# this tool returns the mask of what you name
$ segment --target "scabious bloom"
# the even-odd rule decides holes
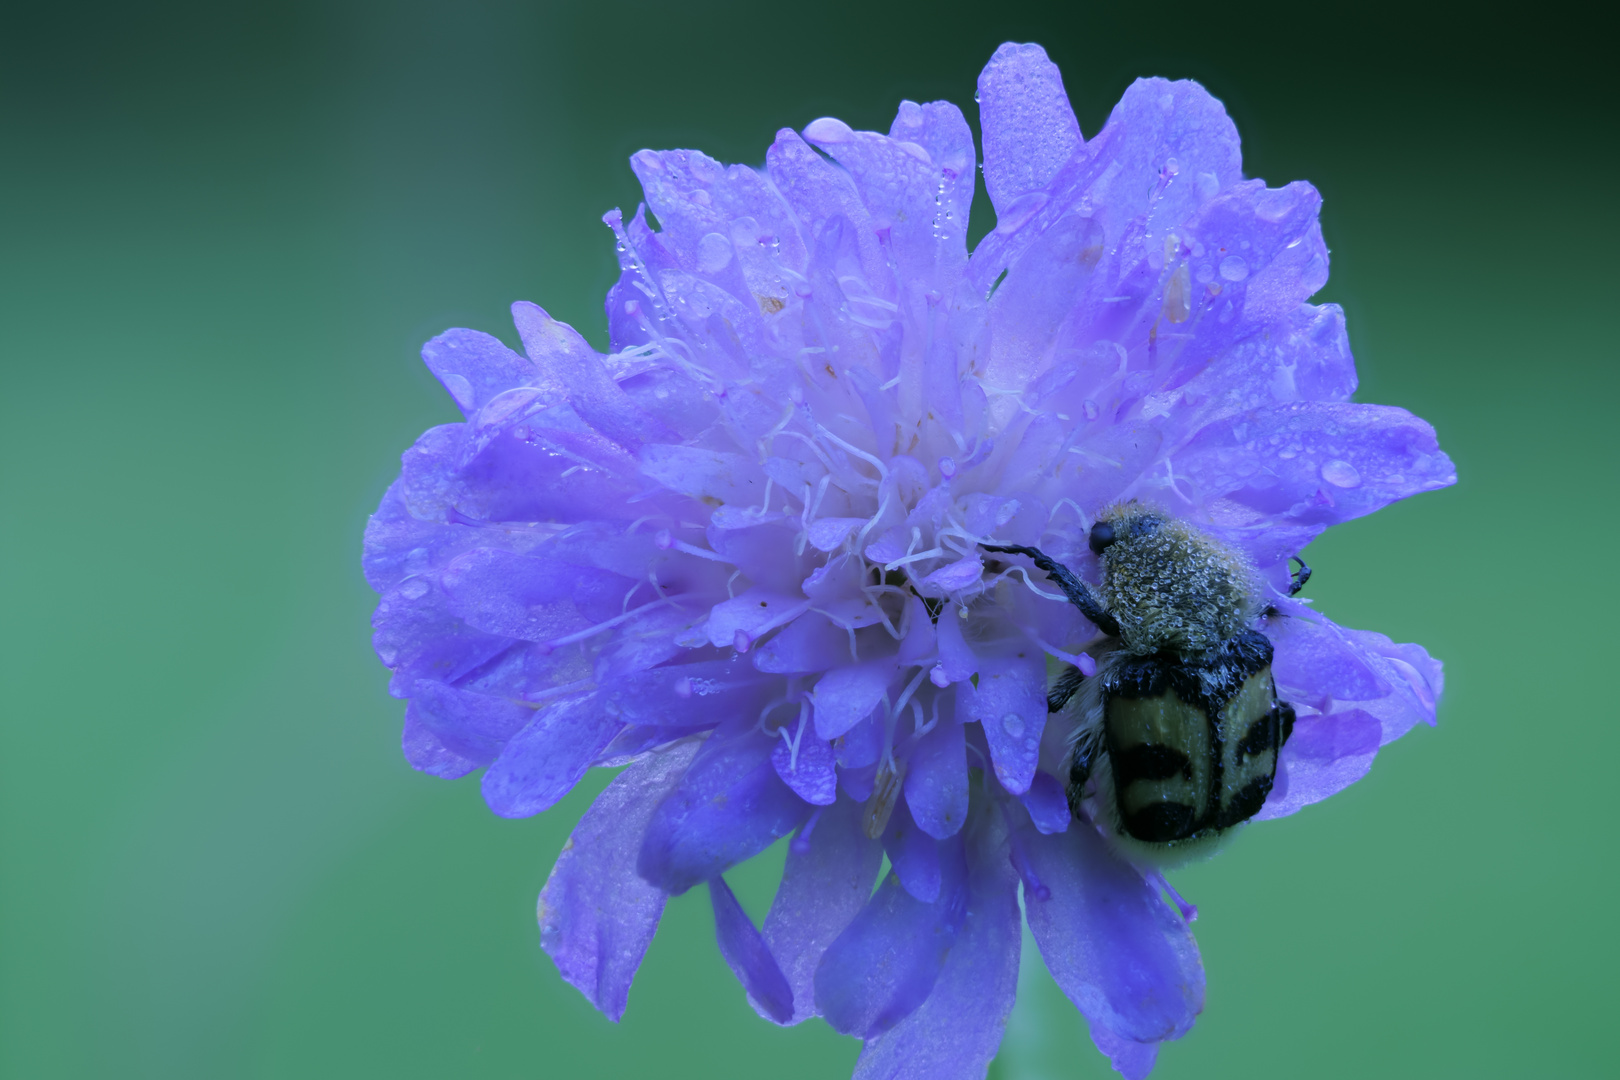
[[[1328,278],[1315,188],[1243,179],[1235,126],[1197,83],[1138,80],[1093,140],[1084,141],[1055,68],[1037,45],[1001,46],[979,79],[984,178],[997,224],[970,255],[964,242],[978,155],[956,106],[903,102],[887,136],[826,119],[779,133],[761,169],[722,165],[692,150],[635,155],[648,204],[629,222],[610,212],[622,274],[606,299],[612,351],[604,355],[531,303],[512,309],[526,356],[469,329],[443,333],[422,354],[467,418],[429,431],[409,450],[366,535],[365,568],[379,593],[375,646],[406,706],[403,751],[417,769],[448,779],[483,768],[482,793],[496,814],[519,818],[549,808],[593,766],[625,766],[578,824],[539,898],[540,941],[565,979],[616,1020],[668,896],[704,884],[712,897],[719,946],[757,1011],[781,1025],[815,1016],[864,1041],[857,1077],[982,1076],[1014,1003],[1022,918],[1101,1049],[1127,1077],[1147,1075],[1161,1042],[1187,1033],[1203,1005],[1204,977],[1186,910],[1157,872],[1136,866],[1066,802],[1063,714],[1047,715],[1048,658],[1072,662],[1096,629],[1027,568],[986,562],[980,543],[1036,545],[1095,580],[1086,534],[1102,507],[1125,498],[1147,499],[1244,553],[1282,617],[1266,619],[1279,693],[1299,715],[1259,820],[1289,814],[1358,780],[1381,746],[1434,715],[1441,668],[1421,647],[1338,626],[1287,594],[1288,560],[1327,527],[1455,479],[1429,425],[1401,409],[1348,402],[1357,382],[1340,308],[1306,302]],[[785,873],[763,926],[755,926],[728,889],[723,872],[790,834]]]

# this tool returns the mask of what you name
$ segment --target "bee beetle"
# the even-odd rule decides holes
[[[1100,591],[1034,547],[983,545],[987,550],[1029,556],[1104,635],[1084,648],[1097,660],[1095,673],[1088,677],[1071,665],[1055,682],[1048,699],[1049,712],[1067,711],[1074,724],[1069,746],[1068,800],[1076,817],[1088,796],[1122,844],[1140,857],[1162,865],[1181,863],[1210,849],[1224,833],[1248,820],[1261,808],[1273,786],[1279,752],[1292,730],[1296,712],[1275,693],[1271,642],[1251,625],[1262,610],[1258,583],[1247,561],[1230,547],[1158,509],[1134,501],[1108,508],[1092,527],[1088,544],[1103,566]],[[1298,559],[1300,570],[1291,577],[1290,596],[1300,591],[1311,571]]]

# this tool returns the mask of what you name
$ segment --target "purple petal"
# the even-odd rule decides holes
[[[897,661],[893,656],[834,669],[820,679],[812,692],[816,732],[821,738],[830,740],[846,733],[877,706],[897,670]]]
[[[815,548],[824,552],[830,552],[841,546],[851,533],[864,524],[867,519],[839,517],[837,518],[821,518],[811,524],[808,531],[808,541]]]
[[[769,760],[776,741],[756,731],[752,715],[726,723],[709,737],[676,788],[661,802],[649,821],[636,869],[649,882],[675,895],[760,852],[797,826],[811,809],[783,783]]]
[[[444,570],[442,581],[452,609],[474,628],[500,636],[547,642],[569,636],[619,613],[622,597],[633,582],[611,572],[576,565],[542,555],[525,555],[508,551],[479,548],[455,557]]]
[[[793,531],[778,523],[765,523],[754,527],[719,529],[713,525],[707,530],[707,538],[714,551],[749,577],[754,587],[770,592],[798,598],[810,560],[793,556]]]
[[[545,706],[536,711],[530,723],[509,742],[482,778],[482,794],[493,813],[508,818],[519,818],[541,813],[568,792],[622,727],[620,722],[606,714],[595,695],[579,699]]]
[[[799,617],[809,608],[809,601],[757,588],[753,588],[733,598],[715,605],[704,628],[711,644],[720,647],[731,646],[740,641],[750,643],[774,628]],[[746,647],[739,647],[739,651],[746,651]]]
[[[691,150],[654,151],[644,150],[631,157],[631,164],[662,227],[658,242],[671,251],[682,264],[718,280],[732,280],[724,271],[736,271],[731,257],[741,257],[741,252],[723,250],[717,241],[707,241],[710,235],[725,239],[741,219],[750,222],[755,231],[777,236],[789,265],[802,261],[802,250],[787,207],[760,174],[744,166],[725,166],[700,152]]]
[[[1419,722],[1433,726],[1436,722],[1436,708],[1444,687],[1443,666],[1419,645],[1395,643],[1384,635],[1374,632],[1335,627],[1368,664],[1393,688],[1393,692],[1380,700],[1359,702],[1360,707],[1380,720],[1382,727],[1382,743],[1386,744],[1403,735]]]
[[[1040,45],[1007,43],[1000,46],[980,75],[978,85],[984,159],[983,170],[986,187],[999,219],[1005,216],[1011,203],[1020,196],[1046,186],[1082,145],[1082,135],[1064,89],[1060,73]]]
[[[842,219],[847,229],[842,231],[855,249],[857,262],[865,281],[882,281],[887,275],[887,268],[869,224],[870,216],[862,202],[848,173],[830,163],[806,143],[796,131],[785,128],[778,131],[775,142],[766,154],[771,179],[801,218],[825,238],[832,222]]]
[[[824,150],[848,171],[877,228],[888,230],[894,257],[904,280],[934,279],[940,265],[953,269],[965,261],[965,226],[973,182],[973,157],[970,131],[955,106],[941,102],[932,107],[950,116],[950,126],[958,132],[957,147],[949,160],[937,161],[918,143],[850,129],[845,123],[825,117],[804,128],[804,138]],[[954,228],[946,225],[946,209],[958,223]],[[907,120],[904,108],[897,126]],[[936,204],[936,196],[952,205]],[[942,274],[941,285],[950,280]]]
[[[956,609],[955,605],[947,604],[938,621],[937,629],[940,667],[948,684],[967,680],[979,670],[979,659],[964,638],[961,625],[962,620],[955,615]]]
[[[969,843],[970,888],[964,921],[932,991],[922,1005],[892,1028],[867,1040],[855,1069],[854,1080],[960,1080],[982,1078],[1001,1041],[1016,996],[1021,935],[1015,876],[1009,864],[1004,830],[975,826],[975,839]]]
[[[1240,181],[1242,169],[1239,134],[1220,103],[1195,81],[1146,78],[1136,80],[1125,92],[1103,128],[1087,147],[1095,156],[1089,165],[1099,176],[1088,192],[1112,242],[1140,214],[1148,216],[1140,253],[1163,249],[1164,235],[1187,220],[1215,194]],[[1178,171],[1170,176],[1166,165],[1173,158]]]
[[[920,597],[913,595],[907,601],[907,612],[904,617],[910,624],[896,657],[902,668],[920,664],[937,654],[937,633],[933,622],[929,617],[926,606]]]
[[[1181,387],[1181,398],[1168,422],[1174,421],[1178,430],[1193,433],[1219,418],[1253,407],[1297,401],[1341,402],[1348,400],[1358,383],[1342,310],[1337,304],[1315,305],[1301,304],[1286,318],[1268,327],[1266,331],[1237,342]]]
[[[1301,402],[1252,410],[1214,423],[1198,434],[1176,457],[1176,470],[1193,481],[1203,502],[1223,498],[1248,512],[1253,521],[1277,515],[1312,524],[1334,524],[1370,513],[1398,499],[1455,483],[1455,471],[1448,457],[1439,450],[1432,426],[1402,409],[1376,405]]]
[[[942,880],[940,842],[918,828],[905,805],[896,805],[882,839],[885,850],[902,885],[914,898],[929,905],[938,899]]]
[[[1337,627],[1303,616],[1270,620],[1267,628],[1274,644],[1273,670],[1279,685],[1295,691],[1295,696],[1283,696],[1316,706],[1326,699],[1365,700],[1383,697],[1394,689],[1381,679],[1340,634]]]
[[[830,805],[836,800],[837,787],[835,757],[830,743],[818,737],[813,730],[803,730],[800,736],[796,754],[785,740],[779,738],[771,756],[772,765],[783,781],[806,802],[818,806]]]
[[[1301,715],[1279,757],[1275,782],[1265,804],[1253,820],[1265,820],[1287,816],[1301,808],[1329,797],[1360,779],[1370,768],[1380,746],[1381,727],[1377,718],[1360,709],[1350,709],[1323,715]]]
[[[1159,1044],[1155,1042],[1139,1042],[1118,1036],[1103,1025],[1094,1023],[1089,1026],[1092,1040],[1097,1049],[1110,1059],[1113,1068],[1127,1080],[1146,1080],[1155,1065]]]
[[[756,716],[780,688],[754,670],[747,657],[731,657],[725,660],[665,665],[638,672],[618,672],[597,691],[606,709],[623,721],[638,725],[687,730],[713,727],[722,717],[734,715]]]
[[[983,573],[983,564],[977,556],[969,556],[934,571],[923,578],[919,585],[929,594],[954,592],[965,588],[978,582]]]
[[[790,845],[783,877],[764,924],[764,937],[792,988],[795,1024],[814,1014],[814,975],[826,947],[846,928],[868,900],[882,857],[881,845],[862,832],[862,805],[845,797],[812,818]]]
[[[836,1031],[865,1039],[889,1029],[920,1006],[933,988],[964,919],[967,906],[967,883],[960,842],[953,838],[943,863],[941,895],[933,904],[923,904],[904,889],[892,871],[857,916],[826,950],[815,974],[815,1000],[818,1011]]]
[[[445,779],[457,779],[484,763],[462,755],[448,748],[420,719],[414,702],[407,704],[402,735],[402,749],[409,764],[419,771]]]
[[[717,876],[709,880],[710,895],[715,919],[717,939],[721,953],[747,993],[750,1003],[761,1016],[783,1025],[791,1024],[794,1014],[792,991],[760,933],[738,903],[722,877]]]
[[[851,661],[849,638],[847,631],[830,623],[824,615],[813,612],[801,615],[753,652],[753,664],[759,671],[791,674],[825,671]]]
[[[660,919],[667,894],[638,877],[635,865],[643,834],[653,810],[680,778],[698,749],[694,741],[652,754],[629,766],[600,794],[571,834],[540,895],[537,912],[542,948],[551,956],[564,980],[579,989],[592,1004],[616,1023],[623,1015],[631,982]]]
[[[969,806],[968,776],[963,726],[948,716],[939,721],[933,730],[924,735],[910,755],[904,791],[907,804],[919,828],[936,839],[944,839],[956,834],[965,822]]]
[[[601,358],[570,325],[553,320],[544,310],[530,302],[513,303],[512,316],[526,351],[548,381],[567,390],[574,412],[604,435],[631,449],[646,441],[669,439],[674,434],[638,409],[611,378]]]
[[[1196,944],[1184,921],[1132,867],[1112,851],[1094,828],[1078,825],[1058,835],[1023,832],[1021,850],[1050,897],[1028,903],[1025,914],[1051,975],[1091,1024],[1104,1026],[1123,1038],[1149,1043],[1179,1037],[1189,1031],[1204,1002],[1204,976]]]
[[[489,694],[450,686],[428,680],[416,680],[410,689],[417,720],[451,751],[482,764],[493,761],[510,740],[534,720],[535,713],[532,707],[501,694]]]
[[[423,361],[445,387],[465,416],[469,418],[498,394],[515,387],[535,385],[540,375],[533,363],[509,349],[494,336],[466,329],[451,329],[429,341],[422,349]]]
[[[1030,646],[1021,652],[981,655],[978,686],[961,682],[957,688],[957,704],[962,716],[981,723],[998,781],[1006,790],[1017,795],[1028,789],[1034,775],[1047,714],[1046,699],[1046,665],[1044,653]]]
[[[1073,817],[1062,783],[1049,773],[1037,770],[1028,790],[1019,797],[1036,829],[1043,834],[1059,833],[1067,829]]]
[[[642,447],[640,456],[642,472],[669,490],[698,499],[711,499],[723,504],[742,506],[762,505],[767,477],[757,464],[740,454],[702,449],[698,447],[672,444],[649,444]]]

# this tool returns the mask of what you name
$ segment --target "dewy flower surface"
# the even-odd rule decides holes
[[[694,151],[642,152],[631,159],[655,219],[609,214],[623,273],[606,300],[612,351],[605,355],[531,303],[513,306],[523,356],[483,333],[454,329],[428,343],[423,357],[467,417],[421,436],[367,531],[365,567],[379,593],[374,644],[406,706],[403,750],[415,768],[446,778],[480,769],[489,807],[512,818],[549,808],[592,766],[626,765],[576,827],[539,899],[541,942],[565,978],[616,1020],[668,895],[708,887],[721,951],[761,1015],[784,1025],[815,1016],[864,1041],[857,1077],[981,1077],[1014,1002],[1023,911],[1047,965],[1121,1073],[1146,1076],[1162,1041],[1186,1034],[1204,1004],[1198,947],[1157,873],[1131,865],[1106,833],[1068,811],[1062,713],[1047,716],[1048,657],[1071,661],[1096,631],[1040,574],[990,561],[980,542],[1036,545],[1096,581],[1085,535],[1104,506],[1127,497],[1151,502],[1243,552],[1269,593],[1278,692],[1299,714],[1260,820],[1290,814],[1362,777],[1379,748],[1434,715],[1441,668],[1421,647],[1338,626],[1287,594],[1288,559],[1327,527],[1455,479],[1429,425],[1401,409],[1348,402],[1357,382],[1340,309],[1307,303],[1329,275],[1314,187],[1243,179],[1237,132],[1219,103],[1194,82],[1136,81],[1096,137],[1084,141],[1055,68],[1037,45],[1004,45],[979,78],[984,177],[998,224],[970,255],[964,243],[977,153],[956,106],[903,102],[887,136],[826,119],[779,133],[761,169],[722,165]],[[724,871],[790,835],[785,874],[763,926],[754,926],[727,888]],[[872,890],[885,853],[893,870]]]

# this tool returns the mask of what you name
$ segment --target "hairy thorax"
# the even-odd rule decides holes
[[[1103,596],[1119,623],[1122,651],[1136,655],[1166,652],[1188,655],[1204,652],[1231,638],[1253,618],[1254,574],[1239,554],[1177,519],[1134,503],[1109,513],[1120,538],[1103,553]]]

